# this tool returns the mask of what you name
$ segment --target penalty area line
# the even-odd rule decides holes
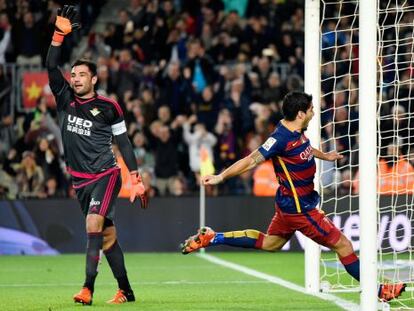
[[[295,284],[285,280],[253,269],[234,263],[227,261],[205,253],[199,253],[201,254],[196,254],[198,257],[210,262],[218,265],[224,267],[252,276],[289,289],[303,294],[316,297],[333,303],[344,310],[350,311],[354,311],[359,310],[359,305],[353,302],[345,300],[334,295],[329,294],[325,293],[308,293],[304,287]]]

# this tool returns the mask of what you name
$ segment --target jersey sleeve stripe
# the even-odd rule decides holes
[[[119,104],[115,101],[109,98],[105,97],[101,95],[98,95],[97,98],[103,100],[112,104],[116,109],[119,115],[119,116],[123,116],[123,112]]]
[[[301,208],[298,195],[290,175],[283,160],[279,156],[277,157],[282,168],[287,178],[291,188],[293,195],[296,207],[298,213],[301,213]]]

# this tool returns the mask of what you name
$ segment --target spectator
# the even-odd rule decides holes
[[[63,198],[67,196],[65,192],[62,188],[58,186],[58,182],[56,178],[53,176],[49,176],[51,177],[47,178],[45,184],[43,194],[41,191],[40,196],[46,198]]]
[[[193,173],[198,185],[200,180],[200,165],[201,161],[200,150],[203,146],[206,149],[209,155],[210,159],[213,159],[213,148],[217,141],[216,137],[211,133],[207,131],[205,125],[201,123],[196,123],[197,120],[195,115],[192,115],[183,125],[183,134],[184,140],[188,146],[189,150],[190,168]],[[194,130],[195,131],[191,132],[190,128],[194,123]]]
[[[234,124],[233,125],[232,115],[228,109],[224,108],[220,110],[220,111],[217,123],[215,129],[215,133],[218,138],[218,142],[216,146],[216,171],[220,172],[232,164],[240,155],[240,148],[237,140],[237,136],[233,128]],[[224,182],[220,188],[220,193],[229,194],[234,194],[238,193],[240,189],[244,189],[240,178],[234,178]]]
[[[140,75],[141,69],[137,62],[132,58],[131,51],[127,49],[122,49],[119,54],[118,60],[113,63],[112,70],[112,77],[114,85],[116,85],[116,94],[122,98],[123,94],[127,91],[133,91],[139,89],[140,79]]]
[[[396,104],[391,109],[382,119],[380,123],[381,139],[381,146],[387,146],[390,144],[397,144],[396,138],[398,137],[400,145],[402,146],[402,151],[405,155],[408,151],[410,133],[413,133],[414,128],[409,128],[413,126],[413,122],[409,119],[411,119],[404,106]],[[381,148],[381,154],[384,155],[384,151],[387,149]]]
[[[237,56],[239,51],[239,43],[237,39],[230,36],[228,32],[223,31],[212,41],[212,46],[209,52],[217,63],[229,62],[234,60]]]
[[[397,142],[396,144],[389,144],[387,147],[387,154],[379,159],[378,168],[378,191],[380,194],[387,195],[413,193],[414,191],[413,183],[414,179],[414,168],[412,164],[412,159],[407,160],[402,154]],[[359,173],[357,173],[353,185],[355,193],[358,193],[359,187]]]
[[[15,52],[18,55],[16,61],[17,65],[29,65],[40,66],[42,63],[42,59],[41,55],[42,49],[42,36],[41,38],[42,31],[39,25],[35,22],[34,17],[32,12],[29,11],[23,14],[23,19],[17,23],[17,24],[13,29],[13,41]]]
[[[24,126],[27,131],[25,135],[25,142],[31,150],[33,149],[38,138],[42,135],[52,134],[56,142],[58,150],[60,155],[63,155],[63,145],[61,140],[61,136],[59,128],[52,114],[52,110],[47,106],[46,98],[41,96],[38,100],[37,105],[33,113],[27,115],[26,117]]]
[[[44,177],[41,167],[38,166],[36,162],[34,153],[30,151],[27,151],[23,153],[21,162],[15,167],[17,186],[18,184],[18,194],[20,198],[34,198],[43,197]]]
[[[57,150],[56,143],[52,134],[47,135],[39,137],[37,144],[34,149],[34,152],[37,165],[42,168],[45,180],[54,179],[60,186],[64,184],[63,176],[59,156],[59,151]]]
[[[136,131],[132,138],[133,144],[133,148],[134,152],[137,162],[138,167],[140,167],[140,169],[145,169],[149,171],[153,171],[154,169],[155,162],[153,154],[149,152],[145,136],[142,132]]]
[[[281,100],[284,93],[283,92],[282,84],[279,73],[273,72],[269,75],[267,82],[267,87],[264,89],[263,96],[264,103],[279,103]]]
[[[0,13],[0,65],[3,65],[6,61],[6,54],[10,46],[11,32],[11,26],[9,22],[7,14],[3,13]]]
[[[212,86],[206,86],[203,90],[201,96],[197,96],[195,102],[195,106],[193,110],[197,116],[197,120],[205,125],[208,131],[212,131],[215,125],[217,117],[221,99],[221,93],[215,93]]]
[[[154,143],[155,161],[155,167],[156,185],[161,196],[164,196],[168,194],[172,195],[174,191],[174,180],[178,173],[178,154],[177,145],[178,139],[174,130],[171,130],[168,126],[160,124],[154,123],[151,126]]]
[[[261,17],[257,16],[253,16],[249,18],[247,27],[244,29],[243,36],[243,44],[241,45],[241,49],[246,51],[250,56],[250,57],[259,56],[261,55],[263,50],[269,45],[270,41],[270,30],[268,27],[266,18],[262,16]]]
[[[127,12],[129,16],[128,21],[130,19],[133,23],[135,28],[140,28],[146,25],[146,13],[145,6],[141,3],[145,1],[137,0],[130,0],[130,5]]]
[[[186,185],[185,181],[182,177],[176,176],[178,177],[174,177],[173,182],[173,186],[172,188],[173,190],[171,194],[174,196],[182,196],[186,194]]]
[[[167,69],[167,75],[165,76],[162,75],[163,71],[161,70],[157,78],[160,93],[159,100],[159,105],[167,105],[170,109],[173,117],[182,114],[189,114],[190,108],[191,82],[182,76],[179,63],[177,61],[173,61],[168,64]]]
[[[0,64],[0,160],[4,159],[4,158],[14,143],[16,139],[13,124],[13,112],[10,103],[11,84],[6,75],[3,65]]]
[[[217,78],[216,73],[214,69],[214,64],[212,60],[205,52],[205,50],[201,40],[197,39],[192,39],[188,44],[188,53],[187,55],[188,59],[186,67],[190,69],[191,75],[191,79],[194,89],[196,93],[202,93],[207,86],[215,83]]]
[[[159,195],[159,191],[154,182],[153,181],[153,176],[151,172],[147,170],[143,170],[141,173],[142,179],[146,190],[149,197],[154,197]]]
[[[234,121],[234,129],[237,135],[242,137],[248,133],[248,132],[253,130],[254,126],[253,120],[253,116],[250,109],[250,99],[248,95],[244,90],[244,85],[242,79],[234,79],[231,85],[230,94],[224,101],[224,108],[227,108],[231,113],[233,117]]]
[[[98,80],[96,87],[96,92],[101,95],[106,96],[107,96],[115,91],[115,88],[113,84],[109,69],[107,65],[102,65],[97,68],[97,72]]]

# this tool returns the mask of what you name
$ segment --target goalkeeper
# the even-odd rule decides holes
[[[108,303],[118,304],[135,300],[134,294],[130,286],[125,266],[123,253],[117,241],[116,229],[113,222],[115,210],[114,202],[120,190],[121,182],[120,171],[111,147],[112,138],[114,137],[130,172],[132,186],[130,199],[133,203],[138,196],[142,208],[146,208],[148,204],[147,196],[138,171],[135,157],[128,137],[122,109],[117,102],[99,95],[93,90],[97,80],[96,64],[87,60],[78,60],[72,65],[70,83],[65,80],[58,66],[61,50],[61,45],[67,35],[81,26],[76,21],[77,13],[73,6],[64,6],[58,13],[55,25],[55,30],[48,53],[46,62],[49,78],[49,83],[56,100],[58,116],[64,148],[65,159],[68,171],[72,177],[72,182],[86,220],[87,241],[86,256],[86,278],[82,290],[73,297],[75,302],[90,305],[92,302],[95,280],[102,250],[106,257],[114,276],[117,280],[119,289],[115,295]]]
[[[202,180],[203,185],[215,185],[220,183],[224,180],[241,174],[253,168],[268,159],[272,159],[274,169],[280,185],[276,194],[275,203],[275,214],[265,234],[256,230],[251,230],[224,232],[215,232],[209,227],[200,228],[199,232],[185,241],[182,246],[183,254],[190,253],[202,247],[217,245],[226,245],[272,251],[280,250],[297,230],[319,244],[327,247],[336,252],[346,271],[355,279],[359,281],[360,277],[360,262],[348,238],[317,208],[320,200],[319,194],[315,191],[313,182],[316,169],[314,157],[332,162],[343,157],[336,152],[324,153],[312,147],[309,140],[304,133],[314,114],[313,110],[312,97],[305,93],[293,92],[286,95],[283,101],[282,107],[284,118],[277,126],[275,130],[265,143],[249,155],[235,163],[218,175],[205,176]],[[405,283],[381,284],[378,293],[379,298],[386,301],[396,298],[405,290]]]

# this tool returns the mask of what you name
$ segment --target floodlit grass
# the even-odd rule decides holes
[[[100,272],[97,279],[93,305],[86,310],[157,310],[163,311],[176,310],[241,310],[342,310],[330,302],[290,290],[272,283],[208,262],[198,256],[166,253],[149,253],[126,254],[128,272],[138,302],[117,306],[108,305],[104,302],[111,298],[117,289],[116,284],[105,258],[100,266]],[[73,304],[72,295],[79,290],[83,282],[84,266],[84,255],[61,255],[54,257],[0,256],[0,310],[83,310],[81,305]],[[275,254],[259,252],[215,253],[214,256],[278,277],[299,285],[303,286],[304,272],[303,253],[281,253]],[[358,294],[347,295],[346,299],[358,301]]]

